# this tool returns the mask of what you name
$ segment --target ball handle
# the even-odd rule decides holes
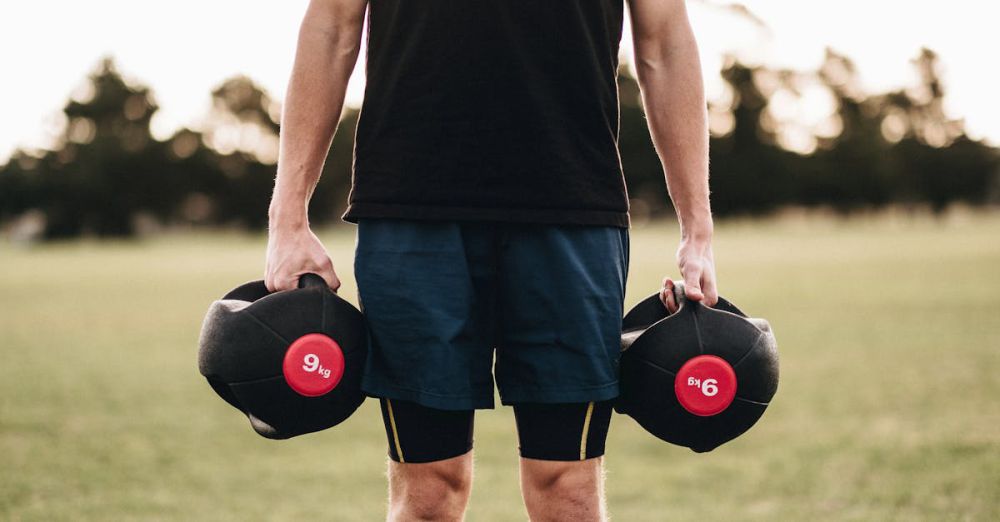
[[[298,284],[298,289],[313,288],[329,288],[326,282],[320,275],[313,273],[305,273],[299,277]]]
[[[759,330],[768,335],[773,335],[771,331],[771,327],[768,321],[762,318],[752,318],[747,316],[733,305],[720,297],[719,302],[715,308],[742,316]],[[687,302],[686,298],[684,281],[676,281],[674,284],[674,295],[678,305],[679,309]]]
[[[682,308],[684,308],[686,304],[691,303],[695,305],[702,305],[708,308],[732,313],[745,318],[749,318],[744,312],[723,297],[719,296],[716,304],[712,306],[704,305],[701,302],[691,301],[686,298],[686,290],[684,281],[675,281],[673,290],[675,299],[678,305],[678,311]],[[758,318],[753,321],[760,321]]]

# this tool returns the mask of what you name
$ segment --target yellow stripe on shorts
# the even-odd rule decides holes
[[[394,416],[391,400],[387,398],[386,400],[390,423],[393,435],[394,444],[401,463],[406,463],[402,452]],[[588,421],[589,419],[589,412],[588,414]]]
[[[586,455],[587,441],[589,432],[589,428],[594,406],[594,402],[592,400],[588,405],[584,422],[580,446],[580,460],[586,460]]]

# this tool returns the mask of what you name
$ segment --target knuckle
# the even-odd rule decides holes
[[[700,273],[703,269],[701,262],[696,260],[689,260],[682,265],[681,269],[687,273],[696,272]]]

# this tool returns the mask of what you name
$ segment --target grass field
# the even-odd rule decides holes
[[[1000,520],[1000,214],[947,219],[821,218],[721,223],[715,246],[722,293],[747,311],[772,321],[782,354],[782,379],[778,394],[762,421],[745,436],[704,456],[657,441],[621,415],[613,420],[607,462],[609,508],[615,520]],[[78,242],[31,248],[0,247],[0,520],[377,520],[384,517],[385,442],[376,404],[369,400],[345,426],[278,444],[257,437],[244,419],[215,396],[197,372],[195,357],[200,321],[209,303],[234,285],[261,275],[264,237],[218,234],[173,236],[133,243]],[[477,416],[476,483],[468,517],[473,521],[525,520],[517,488],[515,435],[510,410],[500,409]],[[663,224],[633,230],[628,306],[656,290],[662,275],[676,272],[672,259],[677,237],[675,226]],[[344,283],[341,294],[353,300],[353,227],[322,233]]]

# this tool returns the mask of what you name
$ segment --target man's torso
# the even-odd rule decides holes
[[[468,219],[628,227],[628,202],[617,144],[619,112],[616,81],[623,12],[623,0],[371,0],[369,16],[367,86],[356,137],[354,176],[349,208],[343,219],[355,223],[360,216],[417,219]]]

